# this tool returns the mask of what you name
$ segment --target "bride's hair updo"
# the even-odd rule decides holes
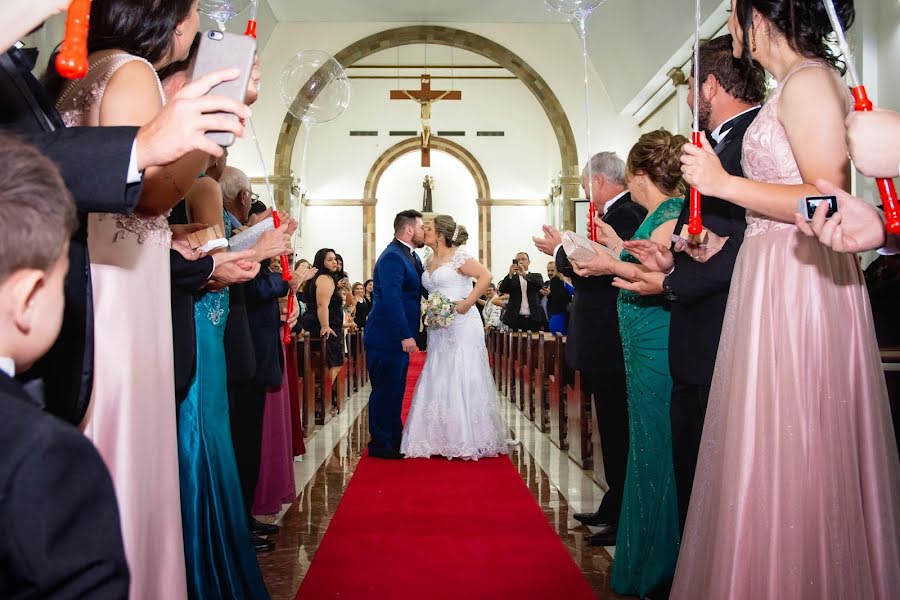
[[[457,224],[453,217],[446,215],[438,215],[434,217],[433,226],[436,233],[444,238],[449,247],[457,247],[465,244],[469,237],[466,229],[461,225]]]

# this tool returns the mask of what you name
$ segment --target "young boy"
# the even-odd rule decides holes
[[[90,441],[74,428],[43,411],[43,400],[33,396],[14,379],[16,371],[25,371],[52,346],[60,330],[64,304],[63,285],[68,266],[68,241],[75,225],[75,206],[54,164],[35,149],[11,137],[0,134],[0,280],[0,504],[0,598],[127,598],[129,581],[114,490],[107,469]]]

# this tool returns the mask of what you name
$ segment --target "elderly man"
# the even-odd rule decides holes
[[[566,357],[569,368],[581,371],[584,390],[593,395],[598,419],[605,475],[609,487],[596,512],[576,514],[575,518],[583,523],[600,527],[599,531],[588,538],[592,545],[611,546],[615,543],[624,484],[628,446],[628,419],[624,361],[620,337],[617,310],[618,289],[612,286],[613,276],[583,277],[576,274],[562,246],[560,232],[545,224],[543,238],[534,238],[536,246],[544,253],[554,257],[557,270],[572,280],[575,291],[568,330]],[[614,152],[601,152],[592,157],[589,169],[586,165],[582,175],[582,187],[595,206],[600,217],[613,228],[621,239],[629,240],[646,217],[646,210],[631,200],[624,183],[625,164]]]

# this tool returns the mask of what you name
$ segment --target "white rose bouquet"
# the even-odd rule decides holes
[[[439,292],[434,292],[425,299],[422,300],[422,310],[424,317],[425,326],[429,328],[445,328],[450,326],[456,314],[455,303],[451,301],[443,294]]]

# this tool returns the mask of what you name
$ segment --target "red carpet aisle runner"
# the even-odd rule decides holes
[[[328,598],[355,599],[430,600],[594,598],[592,590],[508,458],[485,459],[477,462],[436,459],[382,460],[364,457],[357,467],[296,597],[301,600],[316,600]],[[424,354],[412,356],[404,408],[404,418],[424,359]]]

